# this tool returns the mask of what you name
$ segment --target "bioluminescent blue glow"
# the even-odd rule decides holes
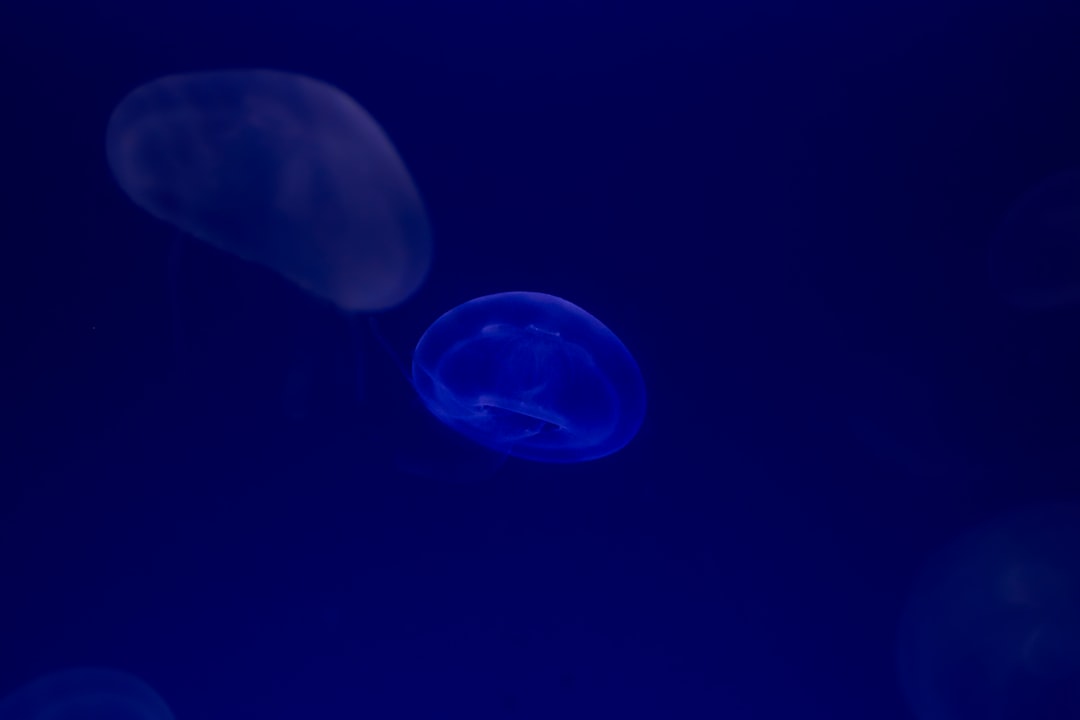
[[[1080,717],[1080,566],[1080,507],[1051,505],[1027,509],[973,531],[940,554],[929,565],[913,591],[898,635],[898,662],[901,684],[917,720],[1033,720]]]
[[[41,677],[16,690],[0,702],[0,720],[173,720],[173,714],[161,697],[147,684],[135,676],[116,670],[101,668],[78,668],[60,671]]]
[[[600,458],[620,450],[635,436],[643,421],[645,409],[645,386],[637,362],[619,338],[596,318],[570,302],[550,295],[530,292],[510,292],[477,298],[448,311],[431,325],[418,342],[413,359],[413,383],[430,412],[459,433],[484,446],[524,459],[546,462],[571,463]]]
[[[324,82],[299,75],[269,70],[234,70],[166,76],[135,89],[113,110],[106,133],[106,154],[113,173],[122,190],[145,211],[226,252],[271,268],[301,287],[347,311],[377,311],[395,306],[415,292],[427,275],[432,253],[430,229],[422,201],[405,165],[381,127],[351,97]]]

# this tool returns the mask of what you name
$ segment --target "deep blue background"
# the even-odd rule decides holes
[[[964,528],[1011,505],[1074,494],[1080,427],[1080,313],[1019,314],[996,301],[986,282],[986,249],[995,226],[1013,199],[1048,174],[1080,163],[1079,6],[1069,2],[768,2],[424,1],[243,3],[239,2],[0,3],[0,239],[0,694],[56,667],[101,663],[137,673],[160,691],[180,718],[907,718],[894,676],[894,634],[906,591],[930,552]],[[484,293],[522,289],[560,294],[602,318],[638,356],[649,390],[649,414],[637,441],[615,457],[574,467],[508,462],[494,478],[464,484],[400,473],[389,449],[423,440],[407,385],[368,334],[258,271],[190,243],[173,269],[177,302],[169,305],[169,230],[134,208],[109,178],[102,145],[107,114],[128,90],[161,74],[236,66],[294,70],[332,82],[354,96],[388,129],[430,207],[439,252],[428,284],[409,303],[379,319],[387,338],[405,357],[425,327],[449,307]],[[288,391],[294,374],[315,379],[309,393]],[[186,327],[182,357],[172,343]]]

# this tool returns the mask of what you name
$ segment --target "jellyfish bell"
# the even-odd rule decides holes
[[[917,720],[1043,720],[1080,717],[1080,506],[1048,505],[1019,510],[969,533],[933,557],[913,589],[900,626],[897,651],[899,680]]]
[[[451,310],[435,321],[422,336],[414,352],[412,377],[417,392],[429,411],[446,425],[483,446],[534,461],[566,463],[594,460],[621,450],[636,435],[645,415],[645,388],[639,367],[627,348],[611,330],[581,308],[556,296],[530,292],[510,292],[476,298]]]
[[[32,681],[0,701],[0,720],[173,720],[173,713],[155,690],[137,677],[121,671],[103,668],[75,668],[49,674]]]
[[[231,70],[166,76],[134,89],[113,110],[106,132],[106,157],[120,189],[146,212],[223,251],[270,268],[307,291],[349,312],[390,309],[412,295],[424,281],[431,261],[432,242],[424,205],[402,159],[376,121],[348,95],[327,83],[301,75],[271,70]]]

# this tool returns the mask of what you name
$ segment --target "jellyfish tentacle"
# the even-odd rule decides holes
[[[184,246],[187,241],[181,232],[177,231],[171,240],[166,262],[167,266],[166,278],[172,335],[171,339],[172,347],[173,368],[174,372],[183,364],[183,359],[187,351],[186,337],[181,308],[181,300],[180,281],[184,256]]]
[[[368,315],[368,327],[373,336],[380,347],[394,363],[398,370],[410,385],[414,384],[412,376],[398,354],[393,348],[385,336],[380,329],[375,315]]]

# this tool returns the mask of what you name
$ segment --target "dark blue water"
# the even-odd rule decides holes
[[[0,6],[0,127],[5,138],[0,191],[0,696],[63,668],[109,667],[137,676],[162,696],[177,718],[914,718],[897,673],[897,632],[922,568],[957,536],[1014,508],[1080,497],[1080,308],[1016,308],[994,288],[988,260],[1010,206],[1045,179],[1080,164],[1077,10],[1064,3],[799,3],[421,2],[107,2]],[[430,276],[412,298],[377,318],[383,339],[277,276],[192,240],[175,255],[176,231],[135,208],[109,175],[103,140],[110,111],[131,89],[164,74],[261,66],[322,78],[356,98],[388,132],[424,197],[436,245]],[[444,312],[477,296],[518,290],[562,296],[600,318],[632,352],[646,381],[649,408],[639,435],[619,453],[592,462],[554,466],[484,453],[434,422],[399,371],[425,329]],[[1021,605],[1000,644],[993,613],[965,638],[942,682],[962,685],[970,703],[939,720],[1003,719],[993,699],[1019,675],[1037,673],[1039,704],[1018,689],[1009,701],[1029,718],[1076,718],[1077,557],[1064,553],[997,600]],[[989,589],[1011,556],[990,552]]]

